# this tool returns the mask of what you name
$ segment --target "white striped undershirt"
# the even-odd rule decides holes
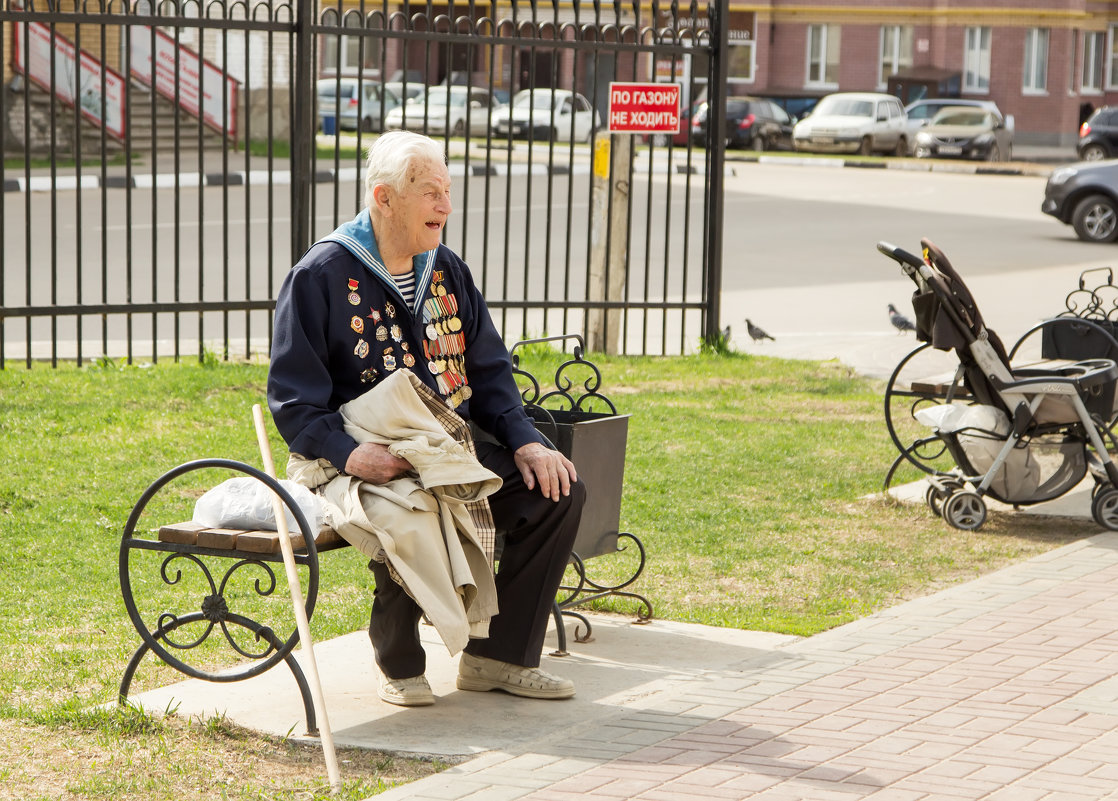
[[[416,276],[414,271],[409,271],[408,273],[399,275],[391,275],[402,296],[409,308],[413,308],[414,304],[416,288]]]

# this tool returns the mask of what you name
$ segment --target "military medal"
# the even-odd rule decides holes
[[[358,305],[361,303],[361,299],[357,291],[360,283],[355,279],[348,279],[348,285],[349,293],[347,297],[348,302],[352,305]]]
[[[413,367],[416,361],[414,356],[409,352],[405,352],[402,358],[403,363],[409,368]]]
[[[385,312],[389,317],[394,318],[396,317],[396,311],[394,305],[390,302],[386,300],[385,307]]]
[[[359,339],[354,349],[354,354],[360,358],[364,358],[368,355],[370,344],[363,339]]]
[[[436,340],[437,336],[437,331],[434,323],[428,323],[425,328],[425,332],[428,339],[432,340]]]
[[[428,362],[428,369],[432,375],[437,375],[441,372],[436,362],[432,360]]]
[[[386,327],[381,325],[376,328],[375,332],[375,336],[378,341],[386,341],[388,337],[388,331]]]
[[[401,327],[397,324],[393,324],[390,329],[390,334],[393,340],[399,342],[403,340]]]
[[[361,383],[371,383],[375,381],[378,375],[377,371],[372,367],[365,369],[360,376]]]
[[[364,330],[364,324],[363,319],[359,316],[354,315],[351,319],[351,327],[357,334],[362,334]]]
[[[453,316],[447,321],[447,325],[452,332],[457,332],[461,330],[462,326],[461,320],[457,316]]]
[[[466,385],[461,388],[461,393],[463,400],[468,400],[472,395],[472,388],[468,385]]]
[[[366,316],[370,319],[379,324],[382,318],[380,312],[374,308],[370,306],[370,313]]]
[[[393,349],[390,347],[384,350],[383,359],[384,366],[386,370],[391,371],[396,369],[396,361],[392,351]]]

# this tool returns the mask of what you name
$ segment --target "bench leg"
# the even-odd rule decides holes
[[[556,628],[557,638],[557,649],[550,654],[553,656],[565,656],[569,655],[567,649],[565,625],[563,618],[563,613],[558,601],[553,601],[552,614]]]
[[[319,732],[310,688],[303,671],[293,654],[289,652],[284,658],[297,684],[303,702],[305,719],[307,723],[307,736],[318,736]],[[135,651],[126,666],[118,693],[118,704],[122,706],[127,704],[127,697],[133,677],[141,661],[148,651],[153,650],[145,640]],[[152,633],[152,638],[161,639],[180,626],[198,620],[194,615],[177,619],[169,625],[161,627]],[[274,649],[279,650],[283,645],[269,627],[249,628],[258,636],[268,641]],[[244,680],[254,674],[248,675],[237,675],[226,678],[214,676],[194,677],[219,683]]]

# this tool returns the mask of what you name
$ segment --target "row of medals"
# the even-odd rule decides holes
[[[445,398],[448,405],[453,409],[472,396],[472,388],[468,386],[464,368],[465,344],[461,320],[457,315],[457,300],[442,284],[442,271],[436,271],[431,286],[432,296],[424,302],[422,316],[426,338],[422,343],[429,372],[434,376],[439,391]],[[416,360],[403,336],[400,324],[393,322],[384,325],[385,316],[390,320],[396,319],[396,307],[386,300],[383,314],[371,306],[367,317],[377,326],[374,335],[377,341],[384,342],[391,338],[403,352],[401,359],[405,367],[412,368]],[[393,345],[383,349],[382,362],[385,370],[391,372],[398,367]],[[347,301],[355,306],[362,302],[358,293],[359,283],[356,279],[349,279]],[[371,346],[365,339],[359,337],[353,353],[361,359],[368,357]],[[364,319],[355,314],[351,319],[351,328],[359,335],[363,334],[365,327]],[[361,382],[368,383],[375,381],[378,375],[377,369],[370,367],[361,372]]]

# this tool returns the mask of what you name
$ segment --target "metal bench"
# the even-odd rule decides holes
[[[119,703],[126,703],[132,680],[144,656],[150,651],[165,663],[188,677],[217,682],[236,682],[260,675],[282,661],[288,665],[302,695],[308,734],[317,734],[317,723],[309,684],[292,652],[299,640],[288,598],[273,566],[280,564],[280,579],[286,580],[277,531],[208,528],[191,522],[176,522],[141,531],[138,526],[158,494],[187,473],[208,470],[230,471],[251,476],[272,488],[297,520],[290,536],[296,563],[305,573],[302,583],[308,620],[312,617],[319,592],[320,554],[350,547],[334,530],[325,527],[309,537],[310,524],[283,485],[259,469],[234,460],[211,458],[187,462],[166,472],[146,489],[132,510],[123,531],[119,555],[119,575],[124,605],[142,641],[127,663],[119,688]],[[517,378],[529,382],[524,397],[537,426],[553,444],[574,461],[582,477],[596,488],[586,506],[571,559],[578,580],[561,588],[553,609],[558,639],[557,656],[567,653],[563,614],[576,619],[575,638],[580,642],[592,640],[589,620],[572,607],[615,594],[638,601],[637,623],[651,619],[652,607],[647,599],[627,589],[644,570],[645,548],[635,536],[618,531],[627,418],[597,391],[601,383],[598,368],[582,358],[581,348],[556,371],[556,388],[543,392],[533,375],[520,369],[515,349],[526,342],[513,347]],[[622,550],[619,541],[635,544],[640,560],[632,576],[616,584],[597,583],[586,575],[586,560]],[[569,377],[574,370],[589,370],[590,377],[576,389]],[[222,667],[230,649],[243,661],[233,668]],[[594,403],[608,404],[608,411],[592,411]],[[290,626],[289,635],[276,634]]]

